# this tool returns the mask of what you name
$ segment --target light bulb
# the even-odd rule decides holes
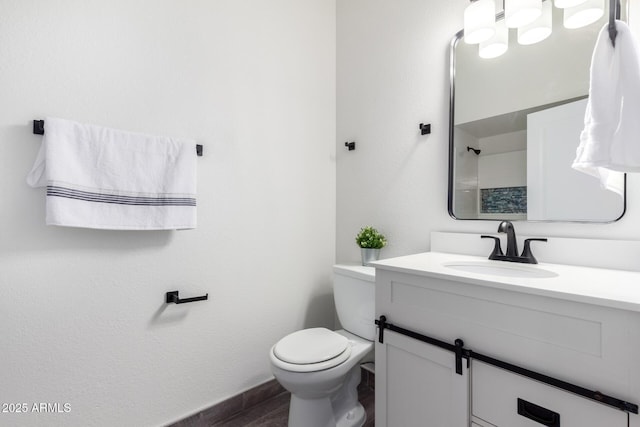
[[[534,21],[542,14],[542,0],[505,0],[505,21],[508,28],[518,28]]]
[[[564,9],[563,23],[565,28],[572,29],[583,27],[599,20],[604,15],[604,0],[587,0],[579,5]]]
[[[492,38],[479,44],[479,56],[486,59],[495,58],[505,53],[508,48],[508,29],[503,19],[496,23],[496,32]]]
[[[547,38],[552,32],[552,9],[551,0],[543,1],[542,10],[542,15],[532,23],[522,27],[518,28],[518,43],[522,45],[529,45],[537,43]]]
[[[477,44],[490,38],[495,34],[495,0],[477,0],[468,5],[464,12],[464,39],[467,44]]]

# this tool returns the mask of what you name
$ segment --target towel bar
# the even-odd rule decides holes
[[[44,135],[44,120],[33,120],[33,133],[36,134],[40,135]],[[197,156],[203,156],[203,145],[199,144],[196,145],[196,150]]]

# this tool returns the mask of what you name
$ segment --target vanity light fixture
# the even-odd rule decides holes
[[[505,21],[508,28],[518,28],[531,23],[537,19],[542,13],[542,0],[504,0],[504,5]]]
[[[517,42],[522,45],[531,45],[539,42],[549,37],[552,32],[554,6],[563,10],[563,18],[564,27],[570,29],[579,28],[596,22],[604,15],[605,0],[503,0],[503,10],[495,14],[495,0],[472,0],[464,12],[464,41],[469,44],[479,44],[479,56],[483,58],[495,58],[505,53],[508,49],[509,28],[517,28]]]
[[[552,7],[551,0],[543,1],[542,8],[542,13],[540,17],[530,24],[517,28],[517,39],[519,44],[524,45],[529,45],[537,43],[547,38],[552,32]]]
[[[572,7],[565,8],[564,11],[563,23],[565,28],[572,29],[583,27],[597,21],[597,20],[601,18],[604,13],[604,0],[587,0],[580,4]]]
[[[495,16],[496,8],[494,0],[471,0],[472,2],[466,8],[464,12],[464,39],[467,44],[477,44],[487,40],[495,34]]]
[[[508,29],[503,19],[496,22],[496,32],[493,37],[486,41],[479,44],[479,56],[486,59],[495,58],[505,53],[508,49]]]

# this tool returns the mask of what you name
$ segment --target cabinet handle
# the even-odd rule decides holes
[[[546,426],[553,427],[560,427],[560,414],[519,398],[517,400],[517,410],[518,414]]]

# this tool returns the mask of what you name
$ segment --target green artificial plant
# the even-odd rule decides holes
[[[378,230],[370,226],[362,227],[360,231],[357,235],[355,240],[359,247],[363,248],[380,249],[384,247],[387,243],[385,236],[381,234]]]

